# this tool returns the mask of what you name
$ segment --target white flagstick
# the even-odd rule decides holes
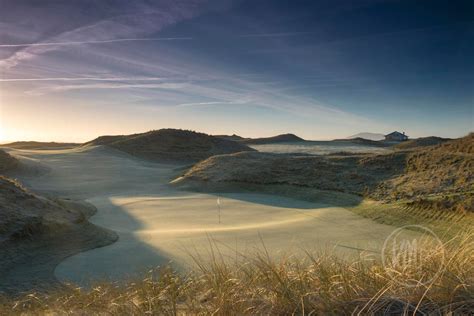
[[[218,215],[219,225],[221,222],[221,215],[220,202],[220,198],[218,195],[217,200],[218,211]]]

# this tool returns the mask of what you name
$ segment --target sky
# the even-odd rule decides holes
[[[261,0],[76,0],[0,0],[0,141],[26,140],[83,142],[101,135],[128,134],[163,128],[183,128],[214,134],[237,134],[247,137],[260,137],[291,132],[308,139],[329,139],[345,137],[360,132],[388,133],[395,130],[402,131],[413,137],[429,136],[460,137],[474,130],[474,1],[316,0]]]

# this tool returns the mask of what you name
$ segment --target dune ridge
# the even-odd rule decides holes
[[[435,197],[443,202],[436,206],[449,208],[460,207],[470,211],[474,211],[473,199],[474,179],[472,172],[474,168],[474,133],[462,138],[446,142],[436,146],[420,148],[412,151],[399,151],[387,154],[309,156],[304,155],[257,153],[243,153],[215,156],[197,164],[174,183],[181,184],[193,182],[213,183],[276,184],[291,185],[297,187],[310,187],[316,189],[338,191],[371,197],[377,200],[388,201],[403,199],[413,201]]]
[[[102,136],[96,139],[86,143],[83,145],[105,145],[143,159],[165,161],[195,162],[209,157],[215,155],[232,153],[244,151],[255,151],[252,148],[234,141],[212,136],[207,134],[187,130],[169,129],[162,129],[144,133],[128,135],[108,136]]]
[[[96,212],[96,208],[87,203],[69,200],[47,198],[33,193],[24,188],[16,181],[0,176],[0,291],[9,294],[33,289],[37,290],[60,286],[53,273],[55,267],[65,258],[82,251],[107,245],[115,241],[118,237],[114,232],[104,229],[89,223],[87,219]]]

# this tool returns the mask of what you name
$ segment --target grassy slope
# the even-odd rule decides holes
[[[374,198],[395,201],[393,200],[407,199],[414,201],[422,199],[421,203],[430,203],[434,206],[452,208],[458,204],[466,210],[474,211],[473,197],[474,189],[474,149],[474,133],[465,137],[435,146],[423,148],[412,152],[407,155],[406,167],[404,172],[380,184],[372,194]]]
[[[109,244],[116,240],[116,234],[90,224],[86,219],[96,212],[93,207],[84,203],[80,203],[67,200],[51,199],[36,195],[28,191],[18,183],[10,179],[0,176],[0,293],[4,291],[11,293],[37,288],[53,286],[58,284],[53,274],[54,267],[63,259],[78,252]]]
[[[245,139],[241,140],[242,143],[249,144],[271,144],[275,143],[292,142],[300,142],[305,140],[293,134],[282,134],[276,136],[263,138],[259,138]]]
[[[391,146],[391,145],[382,141],[377,141],[356,137],[357,138],[339,139],[332,140],[335,142],[341,142],[352,143],[362,145],[370,146],[383,147],[387,147]]]
[[[304,259],[286,258],[274,262],[266,256],[264,248],[260,253],[249,256],[238,256],[234,263],[225,262],[216,248],[211,243],[210,262],[194,255],[198,268],[184,275],[165,267],[152,271],[141,280],[132,280],[125,283],[99,282],[90,289],[80,289],[73,285],[47,294],[32,293],[13,298],[0,298],[0,314],[5,315],[106,315],[296,315],[314,314],[323,315],[362,314],[417,315],[463,315],[472,312],[474,295],[472,284],[474,273],[471,262],[472,256],[472,234],[459,236],[439,249],[420,244],[426,256],[422,262],[423,270],[419,270],[420,261],[410,265],[399,274],[393,274],[392,266],[384,266],[377,261],[362,257],[357,262],[348,262],[327,254],[310,254]],[[438,271],[441,266],[444,272],[428,282],[426,271]],[[409,287],[402,284],[411,279],[414,286]]]
[[[17,142],[10,143],[1,145],[7,147],[18,149],[66,149],[75,147],[81,145],[77,143],[65,143],[47,142],[25,141],[19,141]]]
[[[450,140],[452,140],[451,139],[432,136],[428,137],[425,137],[416,139],[412,139],[407,141],[402,142],[394,146],[395,149],[404,150],[409,149],[413,149],[421,147],[432,146],[441,144]]]
[[[14,169],[18,166],[18,160],[2,150],[0,150],[0,173],[8,171]]]
[[[180,161],[198,161],[214,155],[231,153],[243,151],[253,151],[253,149],[237,142],[216,137],[205,134],[190,131],[170,129],[163,129],[156,131],[151,131],[146,133],[123,136],[103,136],[85,144],[90,145],[106,145],[144,159],[157,160]]]
[[[417,261],[413,270],[409,269],[398,275],[391,274],[392,268],[362,257],[358,262],[346,262],[328,254],[308,255],[307,259],[285,258],[276,262],[266,257],[264,249],[255,255],[238,257],[233,265],[223,262],[215,248],[210,252],[211,262],[195,256],[199,268],[186,275],[179,274],[168,268],[153,271],[142,280],[132,280],[124,284],[105,282],[99,283],[90,290],[81,290],[74,286],[45,295],[38,293],[0,300],[0,312],[5,315],[28,314],[150,314],[154,315],[173,314],[253,315],[258,314],[331,314],[372,313],[414,314],[418,311],[425,314],[467,314],[474,310],[474,300],[472,254],[473,241],[472,227],[467,220],[472,214],[460,212],[438,212],[430,207],[424,210],[396,203],[382,205],[375,202],[360,205],[361,213],[398,226],[415,223],[438,229],[444,226],[446,232],[456,224],[456,234],[444,236],[444,251],[425,246],[427,256],[420,274]],[[360,165],[391,172],[395,172],[394,178],[419,175],[429,177],[431,173],[446,169],[445,178],[461,179],[464,175],[455,174],[453,166],[468,162],[472,148],[472,139],[466,139],[431,149],[429,153],[417,152],[415,156],[407,153],[399,153],[387,156],[351,157]],[[281,170],[279,162],[271,162],[271,169],[258,170],[265,165],[256,165],[257,174],[244,174],[243,179],[252,180],[272,177],[265,172]],[[222,171],[229,171],[219,161],[219,166],[212,175],[207,168],[193,171],[200,180],[203,176],[218,177],[222,181],[227,181]],[[431,281],[411,287],[400,285],[409,280],[423,280],[427,271],[437,271],[442,266],[444,271]],[[408,160],[414,165],[399,172],[390,168]],[[246,159],[255,154],[238,154],[224,157],[234,163],[236,159]],[[306,163],[292,164],[293,172],[302,171]],[[336,157],[335,163],[349,163],[341,157]],[[322,169],[329,167],[321,160],[316,160]],[[402,193],[407,185],[402,182],[398,188]],[[459,154],[463,158],[453,160],[452,154]],[[201,168],[212,162],[212,158],[204,164],[197,164]],[[451,180],[449,188],[460,184]],[[237,169],[232,177],[240,176]],[[460,189],[464,188],[461,180]],[[277,179],[282,175],[276,173]],[[250,163],[260,163],[256,160]]]
[[[463,138],[447,142],[437,146],[426,147],[413,151],[399,151],[389,154],[367,155],[334,155],[322,156],[282,155],[259,153],[241,153],[212,157],[197,164],[184,175],[180,182],[185,182],[189,180],[219,183],[280,184],[343,192],[368,196],[374,199],[384,201],[398,201],[403,200],[408,202],[429,203],[434,207],[451,209],[459,206],[462,209],[474,211],[472,194],[474,182],[472,170],[474,170],[474,138],[472,134]]]

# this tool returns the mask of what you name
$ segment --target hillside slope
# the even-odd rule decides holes
[[[357,138],[339,139],[332,140],[335,142],[340,142],[351,143],[368,146],[383,147],[387,147],[391,145],[381,141],[376,141],[358,137]]]
[[[87,218],[95,213],[95,208],[86,203],[47,198],[31,193],[16,182],[4,177],[0,176],[0,292],[13,293],[57,285],[53,272],[56,265],[65,258],[82,251],[110,244],[117,239],[117,234],[98,227],[88,222]]]
[[[347,139],[361,138],[369,140],[376,141],[384,140],[385,136],[386,135],[379,133],[363,132],[361,133],[360,133],[347,137]]]
[[[382,166],[376,161],[378,156],[371,157],[353,155],[349,156],[324,156],[281,154],[274,154],[255,152],[215,156],[197,164],[184,175],[181,181],[189,180],[221,183],[225,182],[259,184],[277,184],[292,185],[300,187],[306,187],[357,194],[361,195],[368,190],[373,190],[380,182],[402,172],[405,156],[402,152],[385,156],[386,163]]]
[[[0,150],[0,173],[2,173],[13,169],[17,167],[19,163],[17,159],[13,157],[4,151],[2,150]]]
[[[436,195],[443,194],[445,199],[450,198],[449,195],[462,199],[469,204],[469,209],[474,209],[472,194],[474,190],[474,134],[472,133],[465,137],[445,142],[439,145],[430,147],[420,148],[408,154],[406,165],[404,172],[380,184],[378,188],[373,192],[373,196],[393,199],[425,197],[429,195]]]
[[[293,134],[289,133],[287,134],[283,134],[271,137],[261,138],[257,138],[245,139],[241,140],[242,143],[247,144],[251,144],[255,145],[260,144],[272,144],[277,143],[294,142],[298,142],[305,141],[305,140]]]
[[[396,149],[402,150],[430,146],[438,145],[448,141],[452,139],[430,136],[430,137],[426,137],[414,139],[409,140],[398,144],[393,147]]]
[[[257,153],[242,153],[212,157],[195,165],[177,183],[184,183],[190,181],[211,182],[216,183],[281,184],[344,192],[360,195],[367,195],[378,200],[390,201],[402,199],[412,201],[434,196],[445,199],[444,195],[454,196],[445,203],[448,209],[460,203],[465,209],[474,211],[472,195],[474,188],[474,179],[472,170],[474,170],[474,133],[463,138],[447,142],[437,146],[410,151],[401,151],[389,154],[367,155],[322,156],[284,155]]]
[[[30,149],[28,150],[35,149],[40,149],[44,150],[51,149],[67,149],[75,147],[81,145],[77,143],[66,143],[48,142],[26,141],[17,141],[19,142],[14,142],[6,144],[1,145],[1,146],[6,147],[8,147],[16,149]]]
[[[146,133],[123,136],[103,136],[85,144],[87,145],[105,145],[127,153],[140,158],[153,160],[193,162],[208,158],[214,155],[234,153],[244,151],[255,151],[247,146],[234,141],[224,139],[197,132],[173,129],[161,129],[161,130],[146,132]]]

